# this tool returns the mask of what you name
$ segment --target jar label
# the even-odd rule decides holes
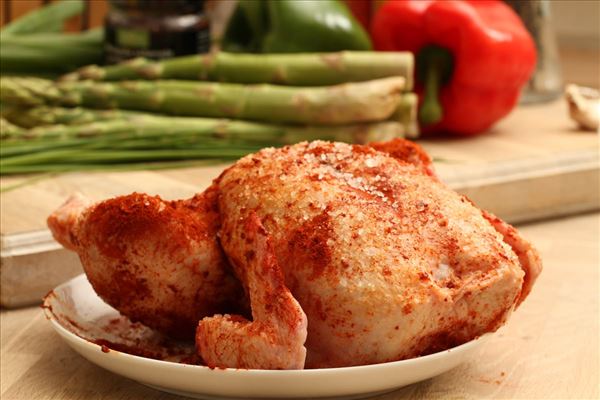
[[[210,40],[209,27],[193,30],[163,32],[152,32],[148,30],[105,26],[105,59],[107,64],[113,64],[136,57],[142,57],[156,60],[178,56],[202,53],[207,53],[210,48]]]
[[[118,47],[134,49],[148,49],[150,46],[150,34],[148,31],[136,29],[128,29],[118,28],[115,29],[116,39],[116,43]]]

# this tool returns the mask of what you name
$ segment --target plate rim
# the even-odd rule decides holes
[[[247,375],[273,375],[277,376],[296,375],[308,376],[312,375],[335,374],[342,372],[354,373],[369,372],[373,373],[380,369],[386,369],[392,367],[407,367],[416,363],[433,362],[451,353],[468,349],[484,343],[494,332],[489,332],[460,345],[428,355],[401,360],[382,363],[343,367],[287,370],[249,369],[239,368],[213,368],[203,365],[187,364],[144,357],[112,349],[104,354],[115,353],[122,356],[131,357],[158,367],[170,366],[176,368],[188,368],[221,373],[233,373]],[[52,310],[47,304],[51,294],[61,290],[80,280],[85,280],[89,282],[86,275],[82,273],[55,287],[43,299],[42,307],[46,317],[54,328],[61,336],[66,337],[94,350],[102,350],[102,346],[80,336],[63,326],[58,320]]]

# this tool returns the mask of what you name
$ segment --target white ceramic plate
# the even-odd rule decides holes
[[[365,397],[389,391],[436,376],[455,367],[467,359],[485,339],[487,335],[449,350],[413,359],[382,364],[341,368],[283,371],[224,369],[211,369],[207,367],[176,362],[183,360],[193,361],[194,348],[192,344],[166,342],[161,335],[139,324],[132,323],[102,301],[95,293],[83,274],[57,287],[45,298],[44,305],[45,313],[55,330],[73,349],[92,362],[105,369],[163,391],[198,398],[298,398],[335,397],[356,398]],[[115,350],[113,348],[145,355],[138,356]]]

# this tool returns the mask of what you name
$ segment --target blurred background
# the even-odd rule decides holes
[[[600,31],[599,17],[600,13],[600,2],[583,0],[569,1],[558,1],[554,0],[549,2],[554,27],[556,35],[565,77],[574,83],[598,88],[598,73],[600,66],[600,53],[599,49]],[[577,59],[583,57],[579,62],[566,62],[567,59]]]
[[[600,30],[599,16],[600,12],[600,1],[588,0],[543,0],[549,8],[553,27],[556,37],[559,50],[560,59],[565,76],[573,83],[587,86],[598,87],[598,70],[600,66],[600,54],[599,50]],[[83,15],[74,17],[67,21],[64,30],[73,32],[92,27],[102,26],[109,7],[108,0],[86,0],[87,6]],[[0,25],[4,24],[46,4],[53,0],[0,0]],[[224,20],[232,13],[236,0],[207,0],[206,9],[210,10],[221,9],[216,26],[217,33],[221,33]],[[366,15],[372,15],[385,0],[371,0],[367,6],[364,0],[346,0],[352,7],[352,3]],[[565,63],[566,58],[573,61]],[[523,3],[528,0],[516,0]],[[364,11],[367,7],[371,11]]]
[[[600,12],[600,2],[592,0],[545,0],[548,5],[562,58],[572,55],[580,56],[580,52],[572,50],[576,49],[591,53],[590,58],[597,61],[600,32],[599,16]],[[108,0],[86,0],[87,7],[83,15],[71,18],[65,25],[65,31],[77,31],[94,27],[102,26],[109,7]],[[46,4],[53,0],[0,0],[0,25],[4,24]],[[208,0],[205,8],[210,9],[218,7],[223,9],[222,19],[230,14],[234,7],[236,0]],[[346,0],[348,4],[356,3],[360,9],[369,7],[372,11],[364,14],[370,15],[384,0],[372,0],[368,6],[363,5],[364,1]],[[566,75],[576,77],[591,77],[594,73],[577,73],[567,68]],[[592,63],[577,63],[579,67],[587,69],[591,72],[596,65]],[[574,82],[586,85],[598,84],[596,80],[590,78],[588,82],[580,81]]]

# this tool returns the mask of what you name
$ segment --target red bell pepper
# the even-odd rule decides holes
[[[417,92],[420,96],[419,118],[424,132],[447,132],[462,135],[474,135],[485,131],[498,120],[508,114],[518,100],[521,89],[529,79],[535,67],[536,55],[534,42],[517,14],[507,5],[499,0],[391,0],[381,6],[372,20],[371,31],[375,49],[387,51],[412,51],[416,57],[415,79]]]

